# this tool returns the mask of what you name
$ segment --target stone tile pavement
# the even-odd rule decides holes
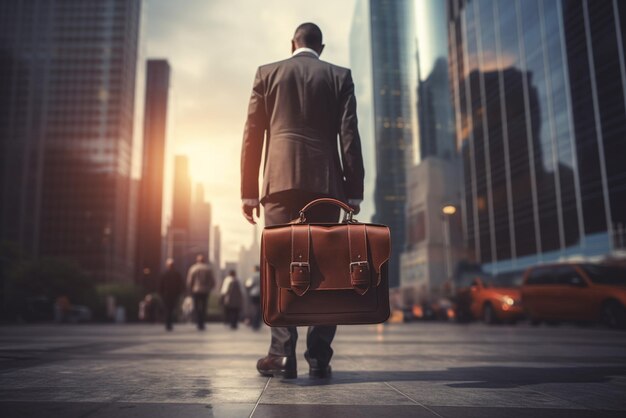
[[[190,325],[184,323],[168,334],[157,325],[0,326],[0,417],[286,417],[553,417],[626,416],[626,333],[598,328],[507,326],[461,325],[450,323],[414,323],[398,325],[339,327],[334,345],[333,378],[320,380],[309,379],[307,365],[303,357],[306,330],[301,330],[298,365],[300,378],[293,380],[270,379],[259,376],[254,368],[257,359],[267,351],[270,329],[254,332],[244,327],[232,332],[220,324],[211,324],[205,332],[198,332]]]

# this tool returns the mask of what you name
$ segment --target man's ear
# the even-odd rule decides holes
[[[297,48],[296,47],[295,41],[293,39],[291,42],[291,53],[293,54]]]
[[[321,55],[324,49],[325,45],[326,44],[322,44],[318,52],[318,55],[322,56]]]

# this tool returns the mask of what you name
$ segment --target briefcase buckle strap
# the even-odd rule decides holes
[[[367,257],[368,253],[367,248],[367,231],[365,225],[353,225],[347,224],[350,260],[349,266],[351,285],[356,292],[360,295],[364,295],[369,289],[371,285],[371,274]]]
[[[310,264],[307,262],[291,262],[290,267],[290,272],[293,272],[295,267],[306,268],[310,271]]]
[[[290,265],[290,281],[291,289],[297,296],[302,296],[309,290],[310,286],[310,264],[307,262],[292,262]]]
[[[371,277],[369,269],[369,263],[366,261],[359,261],[355,262],[350,262],[350,272],[351,284],[354,289],[358,294],[363,295],[369,290]]]
[[[354,262],[351,262],[350,265],[350,271],[352,272],[355,267],[359,267],[368,266],[368,262],[366,261],[358,261]]]

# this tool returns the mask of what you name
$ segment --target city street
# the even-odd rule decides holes
[[[626,333],[599,328],[566,326],[556,327],[461,325],[449,323],[415,323],[402,325],[340,327],[334,344],[333,377],[327,380],[311,380],[303,357],[304,343],[303,330],[298,351],[299,379],[286,381],[258,376],[254,362],[267,351],[269,328],[256,333],[245,327],[233,332],[218,324],[211,324],[203,334],[188,324],[179,325],[171,334],[156,325],[82,325],[6,326],[0,328],[0,413],[2,417],[233,417],[432,417],[545,417],[625,416],[626,407]]]

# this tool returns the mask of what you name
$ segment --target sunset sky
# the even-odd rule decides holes
[[[189,155],[192,181],[204,183],[206,196],[213,206],[213,225],[220,225],[222,232],[222,260],[236,260],[241,245],[249,245],[254,230],[243,218],[240,212],[239,171],[240,148],[248,101],[256,68],[260,65],[289,57],[291,36],[299,24],[308,21],[316,22],[323,31],[326,47],[322,58],[339,65],[349,66],[349,32],[355,0],[307,0],[210,0],[146,0],[144,15],[145,58],[167,58],[172,68],[165,190],[165,217],[171,216],[172,171],[173,157],[176,153]]]

